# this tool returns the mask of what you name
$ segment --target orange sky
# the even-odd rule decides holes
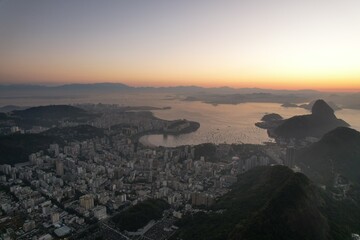
[[[50,1],[40,2],[8,1],[0,6],[0,83],[53,84],[107,82],[120,82],[135,86],[159,86],[198,85],[208,87],[228,86],[233,87],[251,87],[281,89],[312,89],[332,91],[360,91],[360,13],[360,2],[356,0],[335,1],[331,0],[317,0],[291,1],[281,0],[267,1],[263,0],[243,1],[228,0],[171,1],[91,1]]]

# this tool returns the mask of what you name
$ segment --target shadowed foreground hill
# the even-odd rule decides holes
[[[104,134],[104,130],[102,129],[87,125],[81,125],[73,127],[57,128],[53,128],[39,134],[16,134],[5,136],[0,136],[0,164],[15,164],[29,161],[29,154],[42,150],[47,150],[50,144],[57,143],[62,146],[65,142],[76,141],[82,141],[93,138],[98,137],[102,137]]]
[[[308,148],[299,153],[296,159],[297,164],[302,168],[305,174],[315,181],[322,184],[332,185],[335,175],[339,174],[344,177],[360,186],[360,132],[350,128],[340,127],[324,135],[324,137],[318,142],[313,144]]]
[[[181,230],[174,239],[190,240],[194,239],[221,240],[225,239],[256,240],[313,240],[350,239],[350,234],[357,229],[357,220],[354,224],[351,220],[359,217],[359,208],[352,204],[345,204],[349,209],[339,209],[341,204],[328,197],[326,193],[319,189],[303,174],[295,173],[283,166],[276,166],[272,167],[259,167],[240,175],[238,181],[229,193],[220,198],[212,208],[212,213],[200,213],[187,216],[178,223]],[[350,208],[350,214],[343,217]],[[343,216],[338,223],[339,216]]]
[[[312,107],[312,114],[308,115],[295,116],[283,121],[279,126],[274,129],[270,131],[270,134],[276,137],[294,138],[317,137],[322,137],[326,133],[338,127],[348,127],[349,124],[335,116],[334,111],[324,100],[317,100]]]
[[[15,164],[25,162],[29,160],[29,156],[30,154],[41,150],[45,150],[49,148],[49,144],[56,142],[60,142],[60,140],[54,137],[50,136],[45,136],[38,134],[13,134],[15,135],[3,136],[0,137],[0,164]]]
[[[169,208],[170,206],[166,201],[159,199],[148,199],[148,200],[141,202],[138,204],[131,207],[120,214],[112,218],[112,220],[116,225],[119,229],[123,230],[132,231],[136,231],[141,228],[145,226],[149,221],[153,220],[157,220],[161,219],[163,211]]]

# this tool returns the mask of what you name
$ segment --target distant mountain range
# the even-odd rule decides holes
[[[6,99],[9,105],[14,103],[8,101],[12,99],[31,99],[35,98],[42,99],[67,99],[71,98],[76,99],[84,96],[89,97],[95,94],[139,93],[167,93],[182,96],[180,99],[185,99],[191,101],[200,101],[211,104],[236,104],[250,102],[261,102],[280,103],[286,106],[296,107],[299,104],[310,102],[316,99],[322,98],[329,102],[333,102],[334,107],[338,106],[342,108],[360,109],[360,93],[330,93],[307,89],[299,90],[282,90],[254,88],[240,88],[222,87],[208,88],[196,86],[153,87],[135,87],[120,83],[95,83],[91,84],[69,84],[57,86],[32,85],[22,84],[18,84],[0,85],[0,99]],[[0,112],[6,112],[6,109],[1,111]],[[301,107],[307,107],[305,104]]]
[[[52,91],[78,92],[87,91],[110,91],[129,90],[133,88],[124,84],[118,83],[96,83],[94,84],[69,84],[57,86],[32,85],[17,84],[11,85],[0,85],[0,92],[9,92],[18,91],[25,92]]]
[[[202,102],[216,105],[219,104],[237,104],[249,102],[262,103],[282,103],[293,102],[298,103],[305,102],[309,100],[309,96],[303,94],[299,92],[295,93],[280,94],[276,93],[261,92],[259,93],[244,93],[238,94],[240,93],[234,94],[212,94],[193,96],[188,97],[184,100],[189,101],[202,101]]]
[[[206,92],[229,93],[271,93],[286,94],[290,93],[309,94],[316,94],[321,92],[313,90],[274,90],[270,89],[250,88],[238,88],[224,87],[208,88],[196,86],[186,86],[164,87],[133,87],[125,84],[119,83],[95,83],[91,84],[68,84],[57,86],[32,85],[20,84],[0,85],[0,91],[33,91],[46,90],[50,91],[55,90],[59,91],[63,90],[68,91],[117,91],[121,90],[134,91],[159,91],[170,92],[174,91],[197,92]]]

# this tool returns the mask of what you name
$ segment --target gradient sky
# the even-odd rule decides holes
[[[79,82],[121,82],[136,86],[162,86],[187,85],[249,87],[300,89],[309,88],[327,90],[360,90],[360,0],[250,0],[246,1],[208,0],[96,0],[0,0],[0,83],[30,83],[57,84]]]

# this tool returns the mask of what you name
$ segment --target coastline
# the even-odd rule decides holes
[[[193,121],[187,121],[188,124],[189,122],[189,126],[186,127],[179,130],[174,130],[170,129],[166,130],[167,129],[157,130],[152,130],[146,131],[136,134],[132,137],[133,141],[138,142],[144,145],[144,144],[140,142],[140,138],[141,138],[148,135],[164,135],[177,136],[179,135],[191,133],[197,131],[200,127],[200,123]],[[155,147],[157,146],[152,144],[147,140],[145,140],[147,146],[151,146]]]

